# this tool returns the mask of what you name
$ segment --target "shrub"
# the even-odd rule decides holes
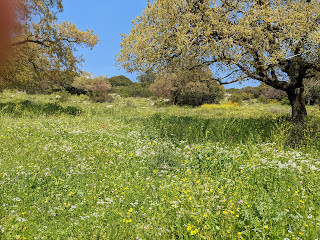
[[[112,87],[108,79],[104,76],[100,76],[93,78],[88,77],[90,76],[79,76],[81,77],[76,77],[74,82],[73,82],[72,86],[78,89],[85,91],[90,94],[94,92],[108,92],[110,91]]]
[[[235,103],[239,103],[240,104],[241,103],[243,99],[241,95],[239,94],[232,94],[230,98],[228,99],[232,102]]]
[[[205,103],[217,103],[223,98],[224,94],[224,88],[213,81],[208,79],[212,79],[212,72],[208,69],[196,69],[198,70],[180,72],[176,73],[163,73],[158,75],[156,82],[150,85],[150,89],[156,96],[164,98],[169,98],[171,103],[179,105],[199,106]]]
[[[142,84],[138,83],[134,83],[130,86],[120,86],[113,88],[112,92],[115,93],[116,93],[123,97],[139,97],[148,98],[154,96],[152,92],[147,87],[143,87]]]
[[[267,101],[263,96],[259,96],[258,101],[262,103],[267,103]]]
[[[169,105],[167,101],[161,100],[157,100],[154,102],[154,106],[157,107],[165,107]]]
[[[304,95],[306,103],[309,105],[319,104],[320,102],[320,80],[319,82],[320,77],[320,73],[318,72],[314,72],[314,76],[305,80],[305,85],[304,83],[305,88]]]
[[[68,100],[71,95],[70,93],[63,89],[63,90],[53,93],[53,94],[58,102],[64,102],[68,101]]]
[[[110,103],[114,102],[114,98],[109,94],[106,92],[102,92],[96,91],[94,92],[90,95],[90,97],[91,101],[97,103],[102,103],[106,102]]]
[[[91,75],[85,75],[76,78],[72,86],[78,89],[86,91],[90,98],[93,102],[101,102],[99,103],[108,102],[113,102],[113,100],[112,96],[108,95],[108,93],[111,89],[112,87],[108,79],[104,76],[99,76],[94,78],[93,79]]]
[[[271,104],[277,103],[279,101],[276,99],[268,99],[267,102]]]
[[[244,92],[241,94],[242,99],[245,100],[249,100],[254,98],[254,95],[252,93],[248,93]]]

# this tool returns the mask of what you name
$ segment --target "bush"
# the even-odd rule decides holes
[[[138,83],[134,83],[130,86],[122,86],[114,87],[112,91],[113,93],[117,93],[118,94],[122,97],[137,97],[148,98],[154,96],[151,91],[147,87],[143,87],[142,84]]]
[[[249,100],[254,98],[254,95],[252,93],[248,93],[244,92],[241,94],[242,99],[245,100]]]
[[[154,106],[157,107],[167,107],[169,105],[167,101],[162,100],[158,100],[154,102]]]
[[[212,79],[212,72],[208,69],[196,69],[198,70],[180,72],[175,74],[173,73],[168,73],[158,74],[156,82],[150,85],[150,89],[156,96],[164,98],[169,98],[171,103],[179,105],[199,106],[206,103],[217,103],[223,98],[224,94],[224,88],[213,81],[208,79]]]
[[[267,101],[263,96],[259,96],[258,101],[262,103],[267,103]]]
[[[114,98],[109,94],[106,92],[101,92],[95,91],[97,92],[93,92],[90,96],[91,101],[97,103],[103,103],[107,102],[110,103],[114,102]]]
[[[242,102],[243,98],[240,94],[232,94],[229,100],[233,103],[239,103],[240,104]]]
[[[106,93],[110,91],[112,87],[109,81],[106,77],[102,76],[100,76],[93,78],[84,75],[76,78],[72,85],[73,87],[83,91],[85,91],[90,94],[91,94],[94,92],[104,92]]]
[[[53,94],[58,102],[64,102],[68,101],[68,100],[71,95],[70,93],[63,89],[63,90],[53,93]]]
[[[243,95],[245,101],[246,100],[254,98],[258,98],[260,95],[262,91],[262,88],[260,87],[252,87],[249,86],[242,88],[240,91],[241,94]],[[249,97],[250,98],[246,99],[245,98]]]

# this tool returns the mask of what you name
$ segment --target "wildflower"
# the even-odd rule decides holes
[[[198,233],[198,229],[195,229],[191,231],[190,234],[192,236],[197,234]]]
[[[268,229],[268,226],[264,226],[265,229]]]

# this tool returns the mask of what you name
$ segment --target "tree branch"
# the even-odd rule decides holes
[[[35,43],[46,47],[50,47],[44,43],[48,41],[43,41],[35,40],[27,39],[25,40],[14,43],[11,44],[12,47],[22,45],[28,43]]]

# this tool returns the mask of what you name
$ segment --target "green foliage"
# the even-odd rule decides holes
[[[130,79],[122,75],[118,76],[115,76],[110,78],[109,80],[112,86],[112,87],[127,86],[131,86],[133,83]]]
[[[226,93],[231,94],[241,94],[241,90],[236,88],[228,88],[227,90],[226,88]]]
[[[107,102],[110,103],[114,102],[114,99],[109,93],[105,92],[93,91],[90,95],[90,100],[91,98],[92,102],[99,103],[103,103]]]
[[[143,87],[142,84],[138,83],[133,83],[132,85],[128,86],[124,86],[114,87],[111,91],[118,94],[122,97],[144,97],[146,98],[154,96],[152,92],[146,87]]]
[[[151,69],[147,70],[147,71],[143,73],[138,76],[137,77],[137,78],[139,82],[140,83],[145,87],[149,86],[153,83],[155,82],[156,78],[156,73]]]
[[[68,101],[71,95],[71,94],[64,89],[60,89],[62,90],[55,92],[50,95],[53,95],[55,97],[58,102],[64,102]]]
[[[242,94],[249,94],[253,96],[254,98],[258,98],[260,96],[263,89],[262,90],[261,83],[259,87],[252,87],[248,86],[241,89],[238,91]]]
[[[284,98],[282,99],[281,99],[280,103],[283,105],[290,105],[290,102],[288,98]]]
[[[320,73],[315,71],[313,72],[314,76],[310,77],[305,80],[305,88],[304,97],[306,100],[307,104],[311,105],[316,104],[320,104]]]
[[[229,99],[231,102],[236,103],[241,103],[243,99],[242,95],[238,94],[232,94],[230,98]]]
[[[260,96],[259,95],[258,101],[262,103],[267,103],[267,99],[264,98],[266,97]]]

